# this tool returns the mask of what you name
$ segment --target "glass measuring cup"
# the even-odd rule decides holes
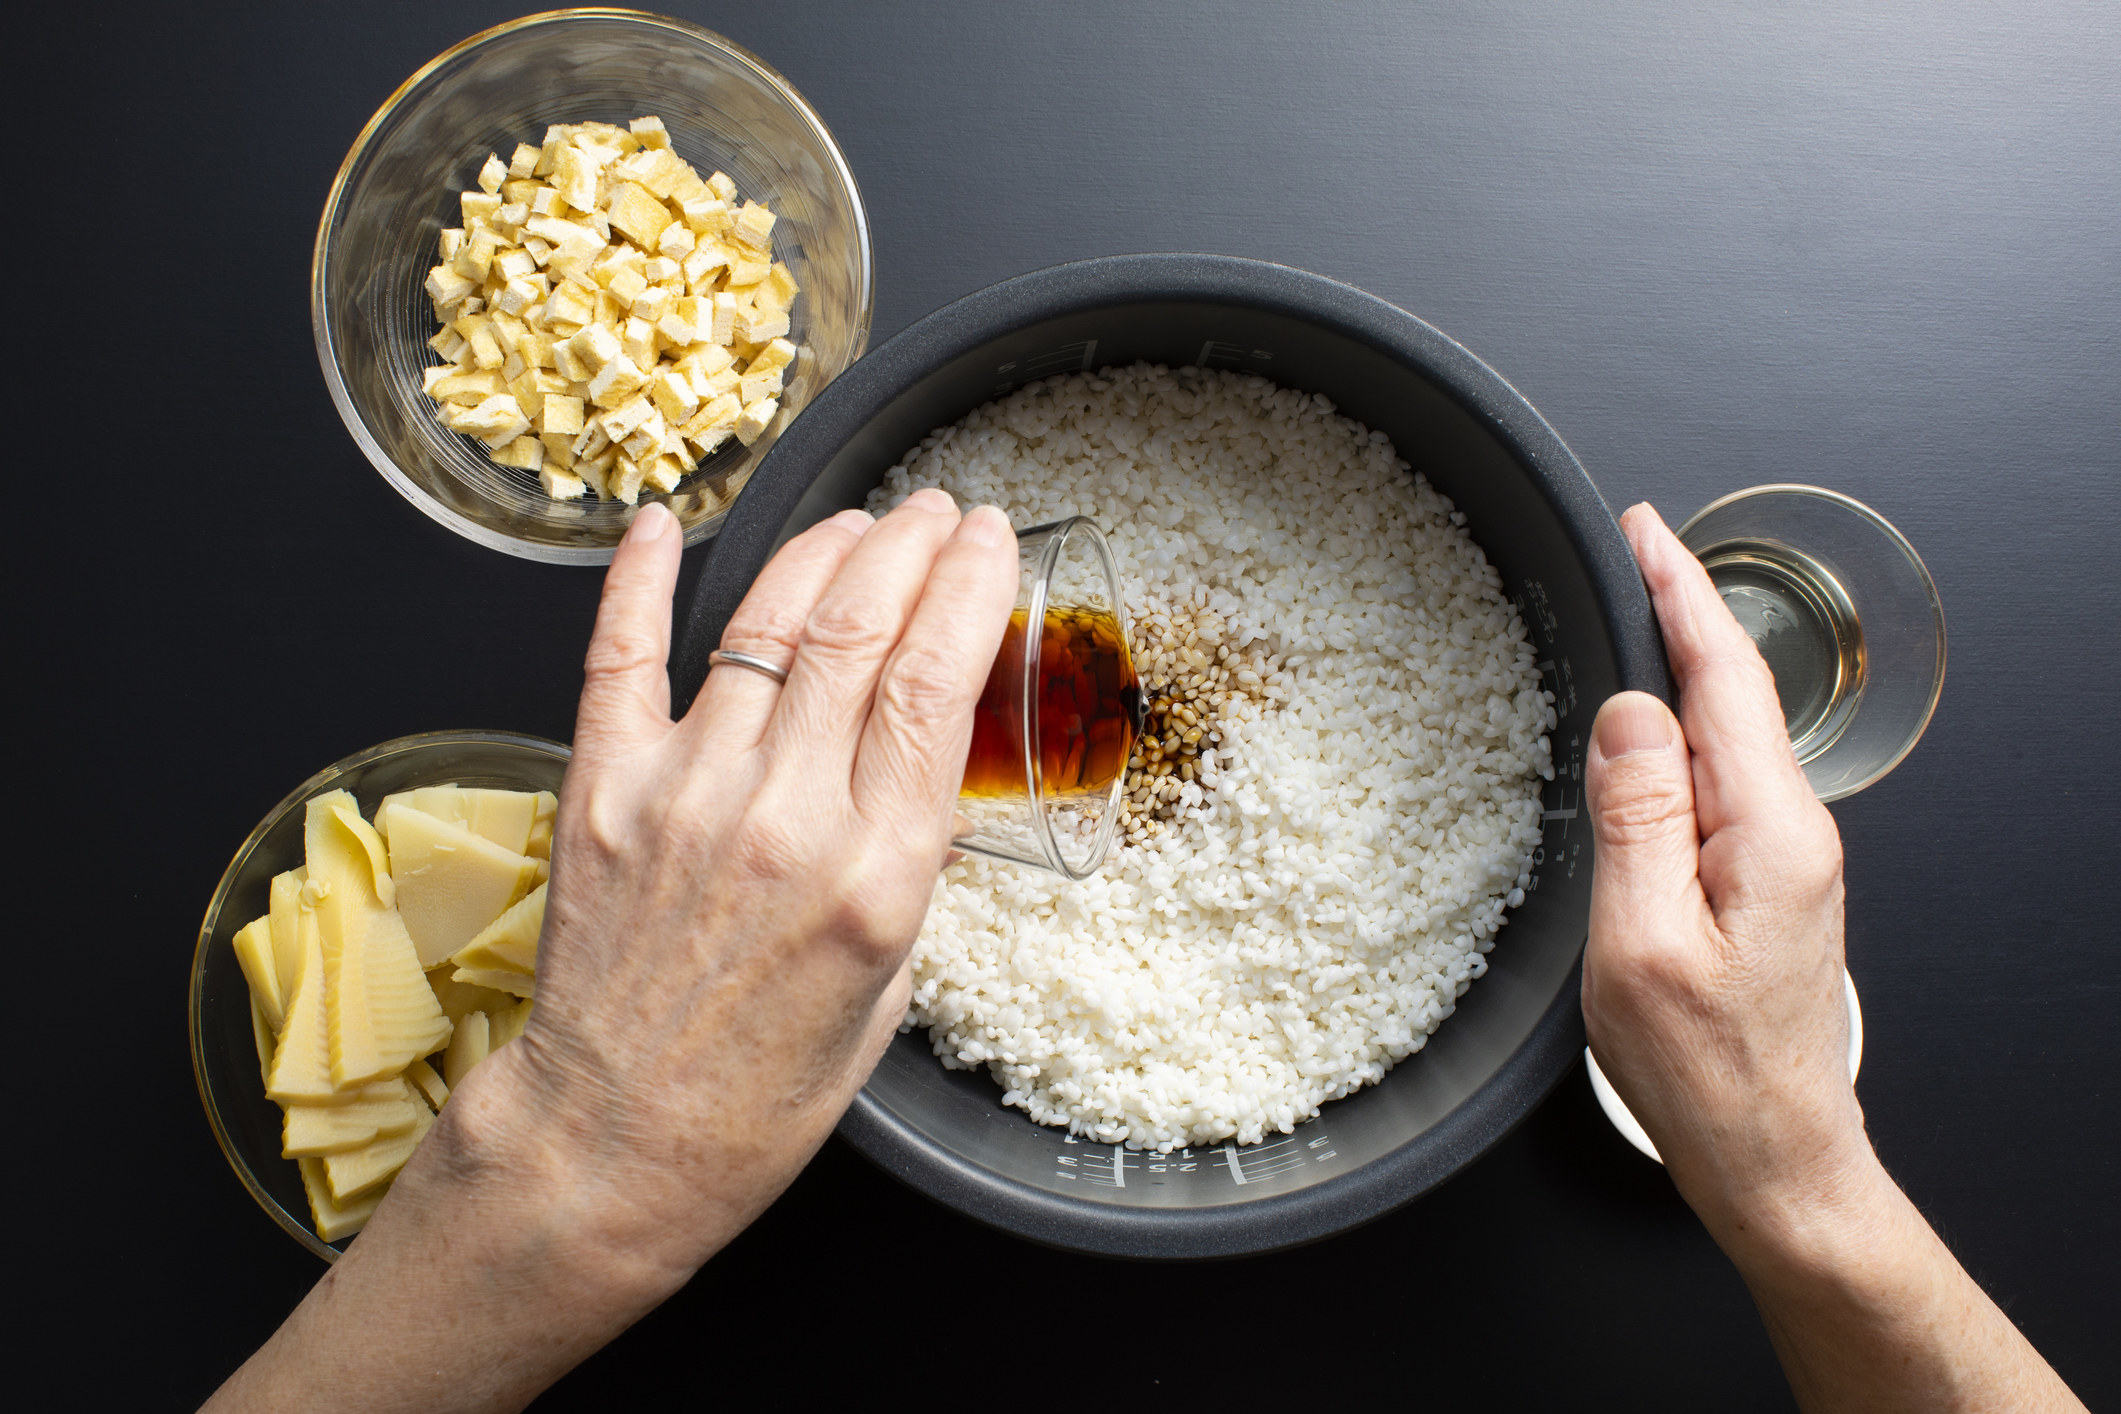
[[[1946,628],[1936,587],[1919,555],[1895,527],[1862,502],[1825,488],[1785,483],[1748,488],[1713,501],[1678,528],[1678,538],[1703,563],[1724,601],[1759,649],[1774,675],[1791,743],[1813,792],[1823,803],[1844,799],[1887,775],[1915,747],[1935,710],[1945,673]],[[1585,1057],[1594,1092],[1607,1116],[1636,1149],[1656,1160],[1659,1154],[1586,1048]],[[1860,1066],[1863,1032],[1860,1006],[1853,982],[1844,974],[1851,1082]]]
[[[1129,649],[1116,564],[1100,530],[1086,518],[1076,517],[1019,532],[1020,583],[1015,611],[977,706],[953,849],[1052,870],[1073,881],[1087,878],[1103,864],[1119,823],[1128,758],[1140,726],[1141,696]]]

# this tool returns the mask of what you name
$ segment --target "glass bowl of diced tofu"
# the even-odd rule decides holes
[[[689,545],[706,539],[783,426],[865,349],[873,307],[872,256],[866,214],[850,168],[820,117],[781,75],[737,44],[683,21],[623,10],[585,9],[536,14],[477,34],[426,64],[378,109],[345,158],[322,214],[312,265],[312,323],[332,399],[358,445],[387,481],[431,518],[488,547],[547,562],[604,563],[644,499],[661,499],[679,516]]]
[[[233,857],[212,898],[199,932],[191,976],[189,1023],[195,1075],[211,1127],[235,1173],[269,1216],[312,1252],[330,1262],[357,1235],[465,1073],[520,1034],[534,1003],[536,961],[557,796],[570,753],[562,743],[503,731],[451,731],[401,738],[348,757],[307,780],[269,812]]]

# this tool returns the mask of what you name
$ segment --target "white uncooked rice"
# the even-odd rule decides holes
[[[1283,662],[1263,701],[1233,699],[1221,735],[1164,834],[1123,847],[1086,883],[970,856],[946,870],[913,953],[914,991],[906,1027],[925,1027],[946,1066],[990,1068],[1012,1106],[1096,1141],[1162,1150],[1284,1133],[1421,1048],[1485,967],[1498,930],[1530,881],[1552,718],[1523,625],[1455,508],[1402,460],[1384,435],[1338,415],[1327,400],[1241,374],[1143,365],[1038,381],[930,436],[885,476],[872,509],[938,485],[965,503],[997,503],[1021,526],[1083,513],[1108,531],[1132,612],[1188,606],[1220,616],[1225,643],[1263,645]]]

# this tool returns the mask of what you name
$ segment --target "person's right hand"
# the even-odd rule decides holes
[[[1657,613],[1679,690],[1683,723],[1647,693],[1621,693],[1604,704],[1594,727],[1586,780],[1598,847],[1582,999],[1592,1051],[1655,1145],[1681,1190],[1716,1231],[1746,1212],[1772,1217],[1799,1196],[1829,1191],[1871,1155],[1848,1072],[1843,966],[1841,849],[1835,823],[1813,794],[1791,750],[1771,673],[1697,561],[1646,505],[1622,517]]]
[[[1791,750],[1770,670],[1699,564],[1645,504],[1622,518],[1644,574],[1681,696],[1681,721],[1650,695],[1624,692],[1604,703],[1594,727],[1586,781],[1597,844],[1582,999],[1592,1052],[1658,1149],[1680,1191],[1748,1282],[1799,1403],[1809,1411],[2082,1410],[2082,1405],[1957,1263],[1872,1152],[1847,1068],[1841,853],[1837,827],[1813,795]]]

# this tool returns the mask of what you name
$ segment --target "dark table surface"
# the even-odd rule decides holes
[[[2101,893],[2121,864],[2099,749],[2115,725],[2121,466],[2121,15],[2100,5],[1332,6],[670,4],[757,51],[805,92],[844,144],[875,222],[878,337],[995,278],[1120,250],[1208,250],[1288,262],[1352,282],[1428,318],[1502,370],[1563,433],[1615,508],[1646,497],[1675,519],[1729,489],[1795,479],[1848,491],[1895,520],[1927,558],[1950,618],[1950,677],[1928,738],[1896,775],[1835,809],[1849,858],[1848,952],[1870,1028],[1860,1093],[1884,1159],[1976,1275],[2094,1407],[2117,1407],[2117,927]],[[419,729],[494,724],[566,739],[599,576],[497,556],[432,525],[381,483],[344,432],[317,372],[305,306],[311,237],[327,184],[361,123],[404,76],[508,7],[421,5],[55,7],[14,61],[15,203],[10,365],[33,375],[8,440],[25,499],[56,513],[20,539],[15,813],[33,827],[14,995],[15,1159],[35,1198],[9,1216],[30,1369],[81,1407],[150,1407],[198,1400],[266,1336],[322,1269],[255,1209],[216,1151],[188,1075],[182,999],[196,920],[234,844],[294,782],[355,748]],[[1288,1254],[1212,1267],[1145,1268],[1048,1252],[979,1228],[904,1190],[836,1141],[763,1219],[663,1308],[555,1389],[540,1407],[629,1408],[655,1392],[994,1400],[1296,1398],[1314,1407],[1378,1387],[1475,1407],[1786,1408],[1790,1401],[1744,1289],[1662,1175],[1606,1128],[1579,1068],[1520,1130],[1435,1194],[1365,1229]]]

